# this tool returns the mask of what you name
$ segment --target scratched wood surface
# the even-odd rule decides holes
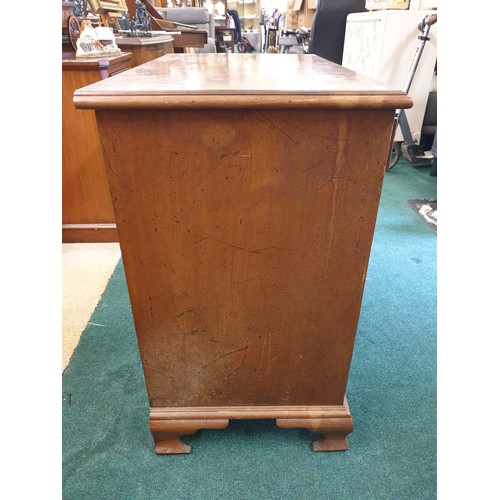
[[[341,405],[344,398],[388,148],[394,110],[277,109],[249,110],[145,110],[97,111],[122,254],[149,399],[152,407],[181,407],[243,405]]]

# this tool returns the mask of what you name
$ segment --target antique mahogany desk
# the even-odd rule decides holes
[[[186,453],[191,450],[179,438],[202,429],[224,429],[230,419],[275,419],[280,428],[306,428],[324,436],[312,446],[315,451],[345,450],[353,424],[345,394],[371,244],[388,151],[395,108],[411,107],[410,97],[314,55],[242,54],[171,54],[76,91],[74,101],[78,108],[95,109],[104,153],[121,250],[150,405],[150,425],[157,453]]]

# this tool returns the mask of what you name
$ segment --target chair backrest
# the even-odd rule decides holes
[[[309,53],[315,54],[338,64],[342,64],[343,50],[344,46],[346,23],[346,19],[349,14],[359,12],[366,12],[365,0],[317,0],[316,10],[311,29],[311,38],[309,46]]]
[[[213,15],[204,7],[168,7],[166,8],[159,8],[157,9],[162,15],[165,20],[191,25],[208,32],[208,37],[215,39],[215,25]]]

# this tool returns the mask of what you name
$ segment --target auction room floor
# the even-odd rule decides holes
[[[62,370],[64,371],[78,342],[82,333],[91,317],[94,310],[121,255],[118,243],[73,243],[62,245],[62,308],[63,312],[62,323]]]

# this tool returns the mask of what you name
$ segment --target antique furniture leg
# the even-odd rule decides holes
[[[201,429],[222,429],[226,428],[229,422],[228,420],[193,420],[189,419],[183,420],[170,420],[163,418],[160,412],[155,412],[155,408],[151,408],[150,413],[150,426],[153,436],[155,444],[154,452],[158,454],[187,454],[191,452],[191,447],[180,440],[181,436],[191,435]]]
[[[160,454],[175,454],[190,453],[191,447],[180,441],[181,436],[190,435],[201,429],[223,429],[228,426],[229,420],[270,419],[275,419],[279,428],[305,428],[315,433],[323,434],[323,439],[316,441],[312,444],[312,451],[340,451],[348,449],[346,436],[354,429],[346,398],[343,404],[334,406],[231,406],[209,407],[156,407],[150,409],[150,425],[155,443],[155,453]]]
[[[349,449],[347,441],[347,435],[353,431],[353,421],[349,411],[346,398],[343,407],[345,412],[334,418],[305,418],[283,419],[277,419],[276,421],[278,428],[305,428],[315,433],[323,434],[323,438],[312,443],[310,448],[314,451],[344,451]]]

